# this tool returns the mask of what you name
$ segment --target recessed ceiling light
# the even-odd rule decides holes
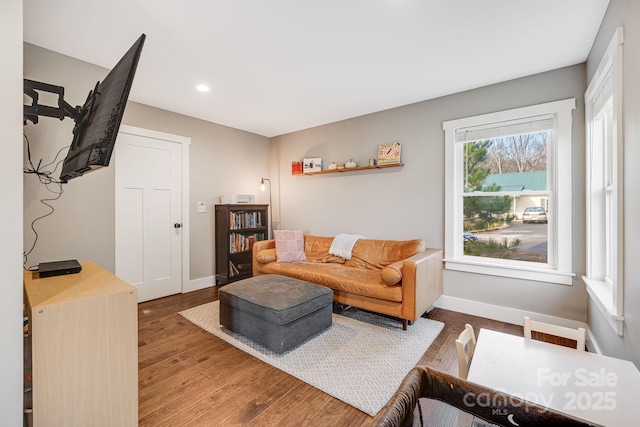
[[[205,92],[205,93],[210,91],[210,88],[207,86],[203,84],[200,84],[196,86],[196,89],[201,92]]]

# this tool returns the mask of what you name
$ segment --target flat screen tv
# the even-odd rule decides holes
[[[32,81],[25,79],[25,93],[33,99],[32,105],[24,105],[24,119],[37,123],[39,114],[57,118],[72,117],[75,121],[71,146],[64,160],[59,182],[65,183],[86,173],[109,165],[116,139],[146,36],[142,34],[139,38],[108,74],[102,82],[98,82],[93,90],[91,90],[83,106],[74,108],[63,100],[64,88]],[[40,90],[58,93],[58,108],[38,105],[38,96],[36,90]]]
[[[109,73],[102,82],[96,85],[96,89],[90,92],[85,103],[82,108],[83,112],[77,120],[73,131],[74,137],[70,148],[63,164],[60,181],[65,182],[98,168],[108,166],[130,91],[145,38],[144,33]]]

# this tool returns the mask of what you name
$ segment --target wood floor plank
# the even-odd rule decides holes
[[[251,377],[260,373],[261,369],[257,366],[252,369],[244,365],[241,369],[237,369],[251,356],[246,354],[246,358],[234,358],[228,360],[236,363],[236,367],[227,367],[223,366],[218,370],[225,372],[224,381],[216,381],[202,373],[196,374],[208,380],[198,390],[189,390],[178,399],[167,399],[163,401],[155,402],[155,406],[149,405],[154,410],[141,416],[141,424],[150,426],[163,425],[186,425],[214,407],[228,398],[228,389],[233,387],[243,377]],[[196,365],[196,371],[206,366]],[[185,372],[186,376],[195,375],[189,372]]]
[[[294,378],[286,374],[278,372],[272,372],[262,377],[264,381],[256,383],[254,387],[254,394],[246,399],[235,400],[238,407],[237,414],[228,414],[220,420],[223,425],[234,422],[239,422],[244,425],[254,425],[253,420],[283,396],[287,394],[292,384],[295,384]],[[247,400],[243,406],[241,403]]]
[[[182,371],[179,375],[173,376],[166,380],[145,389],[139,392],[139,418],[143,418],[149,414],[171,403],[176,402],[188,401],[191,394],[198,393],[203,389],[207,389],[211,385],[211,381],[206,377],[194,371]]]
[[[251,420],[251,425],[255,427],[267,427],[283,425],[282,420],[287,414],[291,412],[293,407],[298,403],[299,397],[304,391],[309,386],[303,382],[292,379],[288,379],[279,383],[287,391],[281,395],[259,414]]]
[[[157,319],[145,325],[141,325],[138,329],[140,333],[144,333],[145,340],[144,345],[151,345],[154,343],[161,343],[166,342],[166,337],[173,337],[177,334],[182,334],[190,332],[193,333],[202,332],[192,328],[193,324],[178,314]]]
[[[178,353],[173,357],[165,358],[156,363],[139,368],[139,390],[146,388],[164,379],[177,374],[191,366],[195,363],[201,364],[211,358],[213,354],[219,353],[222,357],[225,347],[221,341],[215,340],[210,340],[189,348],[183,352]]]
[[[152,341],[146,340],[147,343],[138,347],[138,362],[139,370],[159,362],[167,358],[183,352],[212,338],[211,335],[193,325],[188,330],[182,329],[176,329],[172,335],[168,335],[164,339]]]
[[[139,415],[141,419],[166,406],[181,406],[183,401],[193,400],[192,394],[199,395],[205,390],[219,389],[221,385],[215,382],[215,376],[206,374],[210,370],[227,373],[228,378],[235,377],[233,369],[243,363],[243,359],[250,357],[236,354],[232,357],[228,357],[233,351],[228,344],[207,334],[207,338],[200,346],[196,345],[185,347],[178,345],[175,352],[162,352],[163,356],[168,354],[166,359],[139,370],[139,382],[143,385],[139,389]],[[191,378],[196,378],[200,381],[195,385],[191,382]],[[163,372],[162,367],[168,365],[172,367]],[[180,360],[179,364],[172,363],[173,360]],[[236,370],[236,374],[241,374],[242,370]],[[159,367],[158,371],[153,369]]]
[[[216,392],[209,396],[209,404],[199,412],[199,414],[187,423],[181,424],[186,427],[189,426],[212,425],[214,422],[218,425],[243,425],[246,414],[242,413],[242,408],[258,393],[266,387],[271,380],[271,376],[277,369],[269,365],[262,363],[253,363],[249,362],[244,365],[242,370],[236,370],[243,373],[234,379],[226,383],[224,387],[219,388]]]

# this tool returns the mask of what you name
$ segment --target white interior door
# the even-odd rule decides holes
[[[182,233],[186,231],[182,226],[182,144],[163,139],[130,133],[125,133],[121,131],[118,136],[115,155],[116,165],[116,275],[138,288],[138,302],[150,300],[178,293],[182,291]],[[153,135],[162,135],[153,131]]]

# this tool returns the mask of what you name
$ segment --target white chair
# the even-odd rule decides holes
[[[586,333],[584,328],[575,329],[531,320],[527,317],[524,317],[524,337],[527,339],[531,339],[531,332],[534,331],[569,339],[577,341],[576,349],[583,351],[585,350]]]
[[[467,323],[464,330],[455,341],[457,350],[459,371],[459,377],[466,380],[468,375],[470,365],[472,360],[476,345],[476,340],[473,327]]]

